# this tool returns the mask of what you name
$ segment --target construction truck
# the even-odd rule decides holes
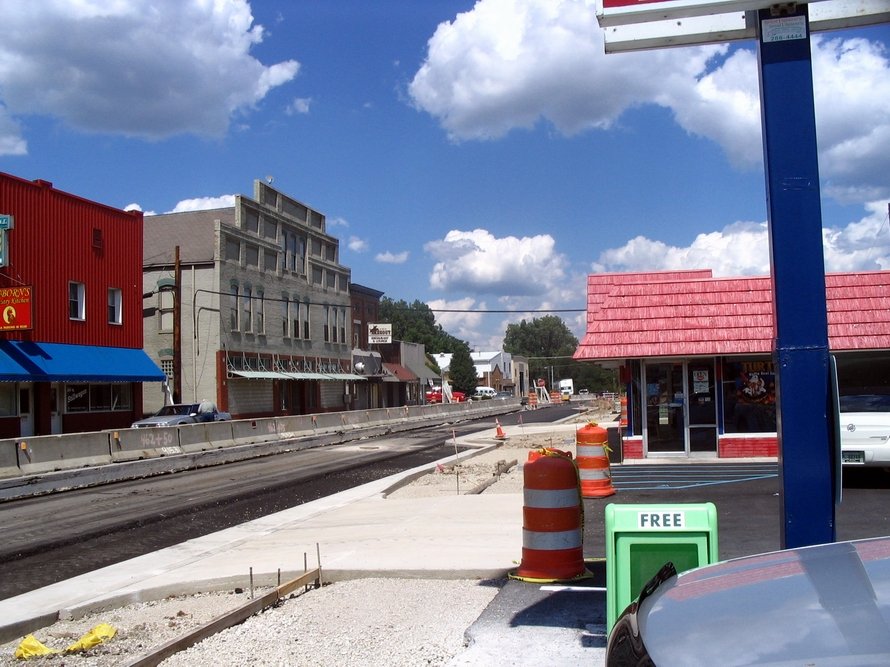
[[[565,402],[569,401],[574,393],[573,380],[571,379],[561,379],[558,384],[560,396],[562,401]]]

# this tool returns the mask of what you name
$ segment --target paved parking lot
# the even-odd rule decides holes
[[[584,500],[585,516],[584,554],[588,558],[605,556],[604,507],[610,503],[632,504],[643,503],[692,503],[713,502],[717,508],[719,558],[725,559],[780,549],[781,510],[780,497],[781,482],[777,463],[721,463],[708,464],[617,465],[611,468],[615,495],[602,499]],[[890,534],[890,473],[870,470],[845,470],[843,500],[837,511],[837,540],[854,539]]]

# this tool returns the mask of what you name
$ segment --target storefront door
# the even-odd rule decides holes
[[[20,427],[20,436],[27,437],[34,435],[34,421],[32,391],[32,383],[23,383],[19,385],[19,405]]]
[[[51,422],[51,434],[62,434],[62,418],[60,397],[62,393],[57,385],[52,385],[50,392]]]
[[[645,439],[648,455],[674,454],[691,456],[717,454],[716,398],[714,365],[712,359],[698,361],[649,363],[645,365],[646,409],[646,428]]]
[[[679,362],[666,362],[662,363],[645,364],[646,406],[646,431],[645,438],[649,454],[686,454],[685,423],[685,401],[683,364]]]
[[[687,385],[690,398],[688,402],[688,453],[693,456],[697,454],[716,455],[717,451],[717,433],[716,388],[714,363],[711,359],[701,361],[688,361],[687,366]]]

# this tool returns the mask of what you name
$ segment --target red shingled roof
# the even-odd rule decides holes
[[[714,279],[709,270],[698,271],[619,274],[597,274],[588,276],[587,333],[575,353],[574,358],[592,360],[674,356],[758,354],[771,353],[773,341],[772,297],[770,277],[726,278]],[[830,348],[835,351],[846,350],[890,349],[890,271],[858,273],[832,274],[825,276]]]

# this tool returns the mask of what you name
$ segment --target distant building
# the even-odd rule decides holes
[[[127,427],[142,415],[142,382],[164,380],[164,374],[143,352],[140,280],[143,217],[141,212],[127,212],[55,189],[50,181],[28,181],[0,172],[0,438],[79,432]]]
[[[776,374],[772,353],[774,336],[770,277],[713,278],[710,270],[689,271],[588,275],[587,330],[573,357],[618,369],[628,399],[623,446],[624,459],[658,456],[716,457],[776,456],[778,452],[776,389]],[[890,271],[825,275],[829,346],[837,361],[840,394],[878,391],[890,394]]]
[[[499,391],[508,391],[513,392],[515,383],[513,375],[513,364],[511,355],[502,351],[471,352],[471,357],[475,367],[480,385],[491,387]]]
[[[352,359],[354,372],[366,378],[366,382],[356,386],[356,392],[352,405],[352,409],[367,409],[384,407],[382,382],[385,376],[382,357],[379,350],[372,350],[369,344],[368,328],[379,322],[379,312],[380,298],[384,295],[382,291],[351,282],[350,292],[352,315]]]
[[[510,392],[517,397],[525,396],[529,390],[528,367],[527,358],[500,351],[471,352],[471,358],[474,364],[478,380],[480,386],[488,386],[500,391]],[[449,372],[452,355],[448,353],[440,353],[431,355],[447,379]]]
[[[233,207],[146,217],[143,275],[145,347],[168,375],[171,386],[179,387],[180,400],[213,400],[236,419],[344,410],[351,407],[358,388],[368,380],[354,371],[352,350],[355,341],[351,314],[350,269],[339,263],[339,239],[327,233],[326,216],[257,179],[252,198],[239,194]],[[164,401],[161,391],[146,395],[145,410],[150,413]],[[175,248],[179,249],[180,282],[177,290]]]
[[[395,341],[390,344],[376,346],[382,356],[384,373],[383,382],[383,407],[390,407],[406,405],[419,405],[425,403],[425,389],[441,380],[440,375],[430,367],[423,344],[400,341]]]

